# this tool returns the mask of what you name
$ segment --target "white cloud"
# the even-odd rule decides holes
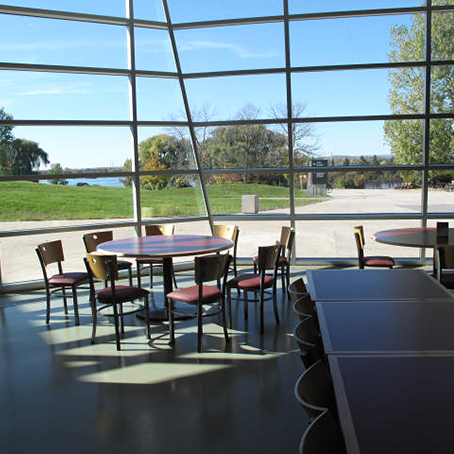
[[[222,42],[210,41],[206,41],[202,40],[200,41],[186,41],[178,46],[178,51],[189,51],[212,50],[221,49],[229,51],[233,53],[239,57],[243,59],[256,58],[267,58],[274,57],[278,54],[272,50],[265,52],[254,52],[245,48],[245,47],[239,45]]]

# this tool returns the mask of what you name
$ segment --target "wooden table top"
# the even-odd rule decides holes
[[[404,454],[449,454],[453,452],[454,440],[454,388],[452,381],[454,374],[454,355],[385,356],[371,355],[364,356],[356,355],[331,355],[329,360],[340,418],[348,454],[376,454],[393,453]]]
[[[329,354],[380,354],[415,353],[419,354],[432,353],[454,353],[454,298],[450,301],[404,301],[332,302],[317,302],[316,304],[325,353]]]
[[[423,300],[452,300],[452,295],[448,290],[434,279],[421,270],[409,269],[349,269],[345,270],[307,270],[308,288],[313,300],[318,301],[335,301],[398,300],[402,301]]]
[[[401,229],[394,229],[376,232],[373,236],[373,239],[378,242],[391,245],[409,247],[414,247],[433,248],[438,245],[454,245],[454,229],[450,227],[448,238],[441,240],[437,238],[437,228],[403,228]]]
[[[97,250],[104,253],[113,254],[120,256],[133,257],[172,257],[205,254],[217,252],[231,248],[235,244],[230,240],[219,237],[196,235],[155,235],[151,236],[135,237],[115,240],[103,243],[98,246]]]

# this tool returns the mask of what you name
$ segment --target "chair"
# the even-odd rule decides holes
[[[286,226],[282,226],[280,240],[277,242],[282,246],[281,253],[278,263],[278,271],[281,276],[282,282],[282,290],[287,289],[290,283],[290,266],[291,256],[293,249],[295,235],[295,231],[291,228]],[[254,272],[257,272],[257,255],[253,259],[254,268]]]
[[[153,288],[153,265],[162,265],[162,258],[156,257],[142,257],[136,259],[137,270],[137,274],[138,286],[141,287],[141,275],[143,266],[149,266],[150,288]],[[175,231],[175,224],[164,224],[160,225],[156,224],[145,225],[145,232],[146,236],[161,235],[173,235]],[[177,285],[173,271],[172,272],[172,276],[175,288]]]
[[[147,332],[147,338],[150,338],[149,308],[148,291],[139,287],[116,285],[115,282],[118,278],[118,267],[116,255],[104,255],[93,253],[88,253],[85,260],[90,284],[90,301],[93,319],[93,325],[91,343],[95,343],[97,320],[97,312],[108,307],[112,307],[115,327],[116,345],[117,351],[121,350],[120,337],[120,318],[121,320],[121,333],[124,333],[124,322],[123,317],[129,314],[145,309],[145,320]],[[138,299],[144,299],[144,305],[136,305],[131,310],[123,311],[123,303],[128,302],[132,302]],[[109,281],[109,286],[97,291],[95,289],[94,278]],[[98,302],[101,306],[97,307]]]
[[[229,239],[234,242],[233,255],[231,260],[230,267],[234,274],[234,276],[238,276],[237,269],[236,261],[237,255],[237,246],[239,235],[239,230],[238,226],[234,225],[222,225],[218,224],[213,226],[213,236]]]
[[[70,288],[72,292],[73,304],[76,325],[80,324],[78,307],[77,292],[77,287],[86,282],[88,275],[86,272],[63,272],[62,262],[64,261],[64,254],[61,240],[39,244],[35,250],[38,256],[42,270],[44,278],[46,293],[47,304],[46,311],[46,324],[50,323],[50,305],[51,295],[55,290],[61,290],[64,304],[65,314],[68,314],[66,288]],[[56,264],[58,273],[49,277],[47,273],[47,267],[55,263]],[[52,288],[56,289],[51,291]]]
[[[281,230],[280,244],[282,245],[281,254],[278,263],[278,270],[281,275],[282,283],[282,290],[287,289],[290,283],[290,269],[291,255],[293,251],[295,235],[294,229],[289,227],[283,226]]]
[[[336,413],[334,395],[334,391],[330,374],[327,366],[325,362],[319,360],[304,371],[295,384],[294,393],[297,400],[303,407],[308,417],[312,420],[325,411],[330,410],[334,413]]]
[[[308,316],[296,325],[293,331],[293,336],[298,346],[303,364],[307,368],[319,360],[325,360],[325,356],[320,335],[318,323],[315,317]]]
[[[227,282],[227,298],[231,324],[231,292],[232,288],[243,291],[244,309],[244,319],[248,320],[248,292],[252,292],[259,297],[253,300],[259,302],[260,331],[261,335],[264,331],[264,312],[265,290],[271,289],[269,293],[273,303],[275,317],[276,323],[279,323],[279,317],[277,308],[276,287],[276,282],[278,262],[280,255],[281,247],[280,243],[272,246],[259,247],[257,259],[257,273],[239,275]],[[272,270],[272,276],[266,273],[267,270]]]
[[[303,278],[298,278],[298,279],[292,282],[288,287],[288,293],[291,300],[291,301],[295,301],[301,297],[309,294],[308,290],[304,282]]]
[[[203,334],[202,321],[203,306],[207,304],[213,304],[220,301],[219,310],[209,314],[210,316],[221,313],[224,333],[226,343],[229,340],[227,331],[225,305],[225,287],[230,261],[230,254],[224,254],[222,255],[214,255],[195,257],[195,281],[196,285],[186,288],[173,291],[167,294],[168,302],[169,325],[170,333],[170,345],[174,345],[175,341],[174,316],[175,310],[174,303],[176,301],[183,303],[195,305],[197,309],[198,343],[197,352],[202,352],[202,338]],[[222,280],[221,288],[210,285],[204,285],[206,282]]]
[[[318,416],[309,426],[304,433],[300,444],[299,451],[300,454],[346,454],[346,450],[342,432],[336,419],[331,412],[325,411]]]
[[[91,253],[96,251],[96,247],[100,244],[109,241],[113,240],[113,231],[102,231],[100,232],[96,232],[85,234],[83,236],[83,240],[85,247],[87,253]],[[128,261],[124,260],[117,260],[118,269],[119,271],[126,270],[128,271],[129,283],[130,286],[133,286],[132,273],[132,263]],[[105,284],[107,285],[107,281]]]
[[[374,267],[384,267],[392,269],[395,264],[394,258],[387,256],[364,256],[365,246],[365,238],[363,226],[355,226],[354,229],[354,234],[356,242],[358,255],[358,264],[360,269],[364,269],[365,266]]]
[[[293,302],[293,310],[300,320],[303,320],[309,316],[317,317],[317,313],[315,308],[314,301],[311,299],[309,294],[302,294],[304,295]]]
[[[445,245],[441,245],[434,248],[434,275],[438,281],[448,289],[454,289],[454,246]]]

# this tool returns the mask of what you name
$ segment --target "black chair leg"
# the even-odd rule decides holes
[[[226,342],[229,342],[229,338],[227,328],[226,306],[226,303],[224,295],[221,302],[222,306],[221,311],[224,334]]]
[[[117,307],[116,308],[116,304],[113,304],[114,320],[115,327],[116,343],[117,351],[119,351],[121,350],[120,339],[120,333]]]
[[[94,344],[95,342],[96,333],[97,323],[97,313],[95,305],[95,301],[91,301],[92,309],[92,319],[93,319],[92,323],[93,323],[92,327],[92,331],[91,344]]]
[[[276,323],[278,324],[280,323],[278,311],[276,293],[277,293],[276,284],[275,285],[272,290],[273,295],[272,295],[274,311]]]
[[[132,268],[131,266],[130,268],[128,268],[129,285],[132,287],[133,285]]]
[[[259,307],[260,327],[260,334],[263,334],[264,332],[264,289],[262,288],[260,290],[259,303]]]
[[[80,325],[79,313],[78,306],[78,301],[76,287],[74,286],[72,286],[73,303],[74,309],[75,319],[75,323],[76,325]]]
[[[202,315],[203,309],[201,304],[198,304],[197,311],[198,334],[197,343],[197,349],[198,353],[201,353],[202,349],[202,340],[203,332],[202,319]]]
[[[141,288],[141,266],[138,262],[137,264],[137,277],[138,287]]]
[[[49,288],[46,288],[46,324],[49,324],[50,322],[50,306],[51,308],[50,301],[51,297],[50,290]]]
[[[147,338],[150,339],[151,335],[150,326],[150,322],[149,303],[149,299],[147,294],[144,299],[145,314],[145,318],[147,334]]]
[[[67,316],[68,312],[67,297],[66,293],[66,289],[63,285],[61,288],[61,289],[63,297],[64,307],[64,312]]]
[[[174,305],[173,300],[169,299],[168,302],[168,306],[169,326],[169,334],[170,336],[169,345],[174,346],[175,342],[174,323],[174,318],[173,307]]]

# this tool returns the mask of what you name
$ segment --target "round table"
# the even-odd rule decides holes
[[[373,239],[378,242],[391,245],[409,247],[433,248],[439,245],[454,245],[454,228],[449,228],[449,236],[446,238],[437,238],[437,228],[402,228],[400,229],[394,229],[376,232],[373,236]]]
[[[97,251],[108,254],[114,254],[118,256],[129,257],[149,257],[162,258],[163,270],[163,282],[165,306],[161,309],[150,311],[150,319],[155,320],[167,320],[168,316],[166,295],[172,291],[173,287],[172,278],[172,257],[191,256],[200,255],[219,252],[231,248],[234,244],[231,240],[219,237],[196,235],[154,235],[152,236],[134,237],[110,241],[98,245]]]

